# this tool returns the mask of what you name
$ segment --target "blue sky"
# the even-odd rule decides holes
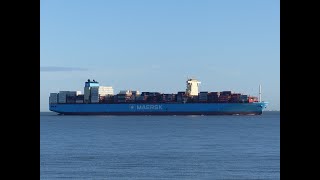
[[[258,96],[258,86],[262,84],[263,100],[270,102],[268,110],[280,110],[280,0],[225,0],[221,1],[207,0],[123,0],[116,1],[108,0],[41,0],[40,15],[40,111],[48,111],[48,97],[50,92],[57,92],[61,90],[83,90],[84,82],[88,79],[95,79],[105,86],[113,86],[116,92],[127,89],[143,91],[157,91],[165,93],[170,93],[185,90],[185,82],[188,77],[194,77],[202,81],[200,91],[216,91],[231,90],[236,92]]]

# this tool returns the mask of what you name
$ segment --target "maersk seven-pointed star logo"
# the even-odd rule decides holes
[[[130,107],[130,110],[134,110],[135,109],[135,105],[130,105],[129,109]]]

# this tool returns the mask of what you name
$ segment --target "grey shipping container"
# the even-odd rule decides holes
[[[82,99],[83,100],[79,99],[78,99],[77,98],[76,103],[83,103],[85,101]]]

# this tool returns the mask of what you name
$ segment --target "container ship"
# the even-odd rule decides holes
[[[142,92],[131,90],[121,90],[118,94],[114,94],[113,86],[100,86],[98,81],[88,79],[84,87],[84,94],[79,91],[60,91],[57,93],[50,93],[49,100],[49,110],[57,113],[60,115],[261,115],[263,111],[267,106],[268,102],[261,101],[261,86],[259,86],[259,98],[239,93],[234,93],[231,91],[213,92],[205,91],[199,91],[199,86],[201,82],[196,79],[187,79],[186,84],[186,90],[170,94],[166,94],[158,92]]]

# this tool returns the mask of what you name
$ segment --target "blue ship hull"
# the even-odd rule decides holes
[[[147,104],[50,104],[49,107],[50,111],[56,112],[60,114],[67,115],[232,115],[236,114],[243,115],[261,115],[263,110],[267,106],[267,102],[255,102],[253,103],[184,103],[175,103],[171,104],[167,103]]]

